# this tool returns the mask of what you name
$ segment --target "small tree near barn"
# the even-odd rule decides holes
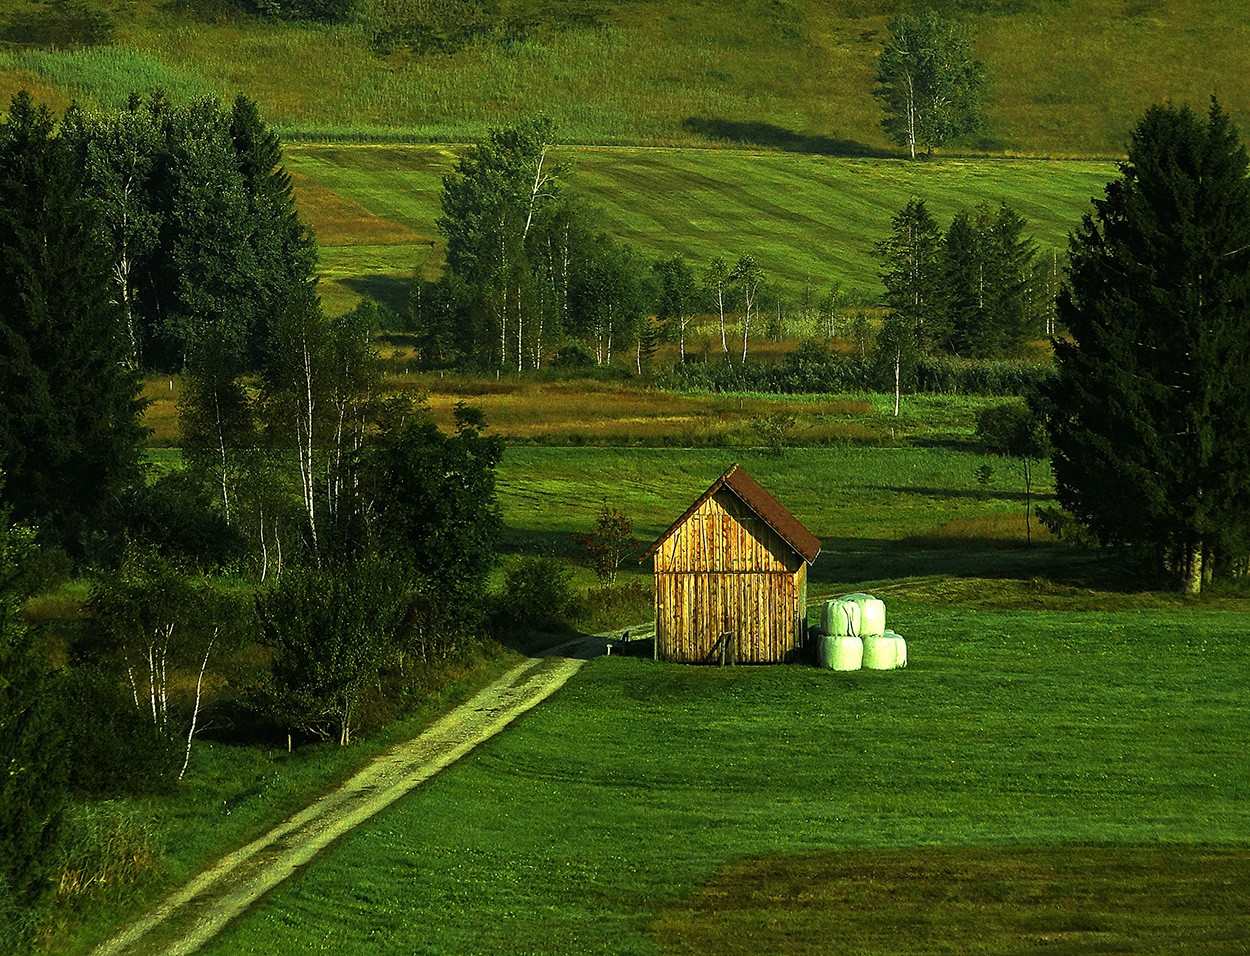
[[[621,511],[604,503],[597,517],[595,530],[587,534],[579,534],[577,538],[588,554],[588,564],[606,585],[614,585],[617,572],[624,560],[639,548],[640,543],[633,535],[632,520]]]

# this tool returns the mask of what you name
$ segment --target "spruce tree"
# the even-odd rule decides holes
[[[1071,336],[1056,342],[1058,376],[1048,389],[1057,494],[1064,507],[1105,542],[1144,546],[1176,575],[1184,591],[1198,593],[1216,557],[1243,559],[1250,543],[1250,388],[1250,188],[1246,153],[1236,129],[1214,100],[1205,121],[1186,107],[1151,107],[1133,132],[1125,163],[1070,240],[1070,262],[1058,305],[1059,319]]]
[[[68,147],[55,133],[52,115],[23,92],[13,98],[7,120],[0,124],[0,395],[0,468],[7,473],[8,494],[16,519],[37,522],[44,535],[82,557],[91,543],[117,525],[125,492],[139,479],[142,431],[137,417],[141,407],[136,376],[123,368],[130,348],[112,284],[109,255]]]
[[[940,253],[943,317],[938,323],[940,344],[951,353],[976,358],[994,357],[1019,351],[1034,330],[1028,325],[1031,316],[1029,290],[1036,247],[1031,237],[1024,235],[1025,220],[1004,203],[995,210],[983,202],[973,210],[960,212],[953,220]]]
[[[881,278],[886,291],[884,302],[890,311],[894,327],[908,327],[919,345],[931,345],[938,330],[934,325],[934,314],[940,300],[941,286],[940,256],[943,238],[937,223],[922,199],[912,199],[892,218],[892,235],[876,244],[876,250],[882,261]]]

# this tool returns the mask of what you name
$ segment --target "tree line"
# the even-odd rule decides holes
[[[244,648],[262,646],[267,661],[236,694],[235,726],[351,742],[370,698],[376,714],[400,712],[435,674],[480,648],[490,603],[482,596],[501,525],[493,478],[503,448],[472,407],[458,407],[451,430],[440,429],[422,401],[384,395],[370,309],[326,317],[315,291],[316,246],[295,207],[278,140],[245,97],[226,109],[206,100],[175,108],[158,97],[136,98],[119,114],[96,117],[70,110],[58,126],[49,110],[20,92],[0,125],[0,556],[0,934],[14,950],[31,941],[54,885],[72,798],[139,794],[174,786],[193,764],[207,674]],[[140,370],[180,371],[181,466],[160,468],[145,460]],[[21,614],[25,599],[74,572],[87,583],[82,621],[63,634],[67,663],[51,668],[40,634]]]

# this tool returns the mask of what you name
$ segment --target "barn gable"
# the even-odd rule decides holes
[[[792,659],[802,646],[806,631],[806,567],[820,552],[820,542],[738,464],[726,471],[655,543],[643,558],[653,558],[656,578],[656,655],[660,659],[693,662],[711,659],[728,634],[735,659],[745,662],[774,662]]]

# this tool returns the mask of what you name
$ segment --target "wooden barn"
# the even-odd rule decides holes
[[[807,628],[807,567],[820,553],[820,541],[738,464],[726,471],[652,546],[642,559],[654,558],[656,614],[656,658],[676,662],[710,662],[770,663],[794,660],[803,645]]]

